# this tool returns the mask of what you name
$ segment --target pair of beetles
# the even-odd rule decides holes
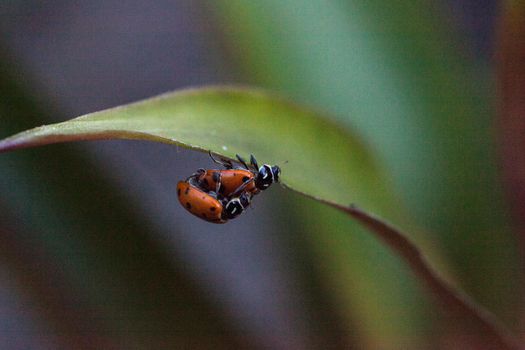
[[[250,204],[253,196],[268,188],[275,182],[279,182],[280,168],[276,166],[265,164],[259,167],[255,157],[251,154],[249,166],[241,156],[236,155],[240,166],[235,166],[230,160],[222,159],[218,160],[214,158],[210,150],[209,155],[214,162],[224,167],[226,169],[199,169],[184,181],[180,181],[177,186],[178,198],[182,206],[194,215],[212,223],[224,223],[240,215]]]

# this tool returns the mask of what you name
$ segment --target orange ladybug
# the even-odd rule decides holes
[[[244,191],[253,195],[257,194],[262,190],[267,189],[270,185],[279,180],[280,170],[279,166],[272,166],[265,164],[259,168],[255,157],[251,154],[250,161],[250,167],[241,156],[237,155],[236,156],[240,164],[244,167],[235,169],[231,161],[222,159],[220,161],[215,159],[209,151],[210,156],[214,162],[225,167],[225,170],[209,169],[211,170],[200,169],[193,175],[196,179],[198,186],[206,190],[215,191],[219,194],[225,197],[235,197]]]
[[[245,192],[234,198],[223,198],[219,200],[215,192],[207,192],[191,183],[192,176],[186,181],[180,181],[177,185],[177,193],[179,201],[184,208],[194,215],[209,222],[216,223],[224,223],[240,215],[249,205],[251,201],[251,194]]]

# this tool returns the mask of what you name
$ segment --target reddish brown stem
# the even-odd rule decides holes
[[[517,340],[496,318],[491,312],[476,303],[467,295],[444,280],[431,266],[414,243],[398,229],[383,220],[360,209],[353,205],[347,207],[318,198],[314,198],[351,216],[372,232],[406,262],[412,270],[431,292],[444,309],[452,318],[463,326],[470,336],[475,335],[477,344],[485,349],[508,349],[516,350],[521,348]]]
[[[498,44],[496,54],[496,62],[499,99],[499,138],[503,171],[507,195],[510,200],[511,208],[515,218],[516,230],[521,234],[522,248],[525,252],[525,158],[522,153],[525,148],[525,20],[525,5],[519,1],[514,2],[507,2],[502,14],[499,26]]]

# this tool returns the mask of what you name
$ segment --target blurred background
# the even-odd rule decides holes
[[[57,1],[10,0],[0,3],[0,138],[24,130],[180,88],[210,84],[241,83],[264,87],[330,112],[337,121],[355,130],[375,153],[387,173],[410,228],[444,274],[499,317],[516,334],[524,339],[523,251],[525,180],[523,159],[525,30],[522,2],[455,0],[387,1],[371,0],[249,0]],[[447,317],[402,262],[369,234],[343,216],[276,186],[255,201],[254,208],[227,225],[211,225],[187,214],[175,200],[175,183],[200,167],[212,167],[207,155],[167,145],[133,141],[107,141],[53,145],[0,155],[0,348],[5,349],[330,349],[482,349],[476,335]]]

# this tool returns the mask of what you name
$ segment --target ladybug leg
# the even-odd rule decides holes
[[[220,172],[216,172],[217,176],[216,185],[216,191],[214,192],[218,193],[219,193],[219,192],[221,185],[221,174]]]
[[[247,180],[236,189],[230,196],[231,198],[236,197],[246,188],[249,183],[253,181],[253,178]]]
[[[213,162],[222,166],[226,168],[227,169],[232,169],[233,167],[233,163],[232,165],[231,161],[223,159],[218,160],[215,158],[213,156],[211,152],[212,151],[209,151],[209,155]]]
[[[238,160],[245,168],[245,169],[249,170],[249,168],[245,160],[240,155],[236,154],[236,156]]]
[[[202,168],[199,168],[195,173],[190,176],[191,177],[196,177],[200,176],[206,172],[206,170]]]
[[[205,169],[201,168],[199,168],[196,172],[189,176],[186,180],[187,181],[198,179],[198,177],[205,173],[206,172]]]
[[[212,160],[214,162],[218,164],[222,165],[224,164],[214,158],[211,152],[211,150],[209,150],[209,152],[208,152],[210,157]]]
[[[250,161],[251,165],[256,169],[254,170],[258,170],[259,169],[257,161],[253,155],[253,153],[250,157]]]

